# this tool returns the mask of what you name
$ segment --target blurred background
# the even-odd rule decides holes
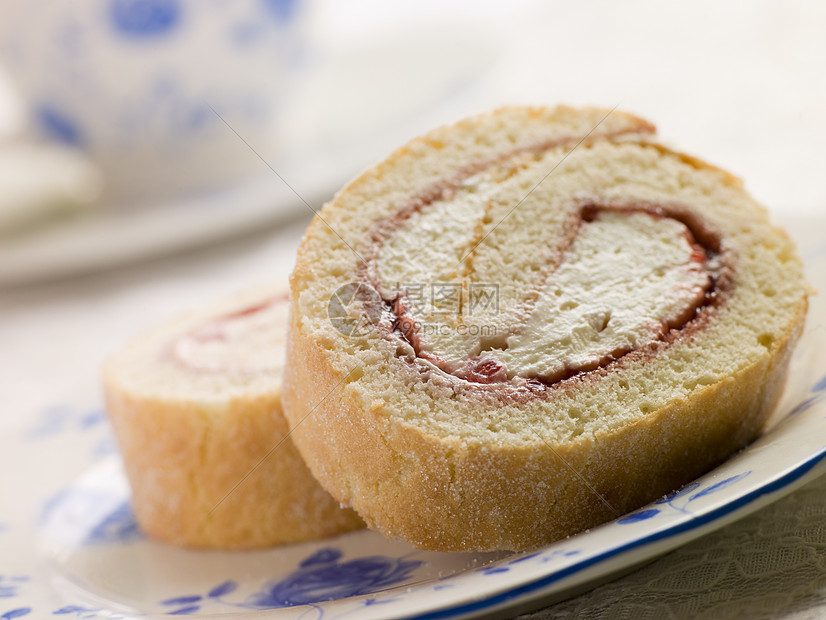
[[[101,361],[145,328],[247,286],[286,280],[309,219],[348,179],[407,140],[435,126],[508,103],[617,106],[657,123],[663,139],[743,177],[747,188],[798,240],[811,277],[824,272],[826,253],[826,3],[819,0],[715,2],[481,0],[394,2],[367,0],[0,0],[0,384],[3,398],[0,419],[0,533],[6,527],[0,572],[9,575],[40,560],[31,543],[39,504],[21,498],[45,500],[115,451],[102,408],[99,380]],[[764,580],[750,582],[766,600],[786,601],[788,616],[807,612],[806,593],[814,589],[824,605],[822,553],[787,551],[782,545],[794,537],[767,534],[754,549],[778,565]],[[754,595],[721,582],[702,587],[709,605]],[[807,587],[792,569],[784,581],[782,561],[808,563],[814,576]],[[826,316],[815,297],[809,323],[826,330]],[[823,515],[823,505],[805,514]]]
[[[310,215],[350,177],[408,139],[436,125],[507,103],[616,105],[657,122],[663,137],[743,177],[752,193],[781,218],[823,214],[826,197],[823,148],[826,144],[826,4],[814,1],[730,3],[586,2],[406,2],[303,0],[86,0],[80,2],[0,0],[0,286],[63,279],[218,243]]]

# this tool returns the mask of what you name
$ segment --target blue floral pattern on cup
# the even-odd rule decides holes
[[[292,18],[296,10],[298,4],[296,0],[263,0],[265,5],[269,10],[278,20],[286,22]]]
[[[118,200],[144,202],[183,197],[233,187],[263,174],[257,157],[225,156],[244,147],[240,135],[274,150],[281,147],[281,134],[275,130],[285,102],[295,96],[291,85],[308,66],[302,62],[309,40],[300,0],[219,0],[215,1],[149,0],[86,0],[74,4],[60,0],[30,0],[5,4],[0,25],[0,61],[15,82],[33,119],[32,128],[45,138],[80,148],[99,166],[106,180],[106,191]],[[157,91],[158,82],[173,85]]]
[[[176,28],[181,19],[182,8],[178,0],[111,0],[109,7],[109,15],[111,23],[116,32],[127,37],[144,39],[162,36],[167,34]]]
[[[85,140],[82,131],[74,120],[65,112],[51,103],[41,103],[33,109],[33,116],[35,120],[47,136],[66,145],[76,147],[83,147]]]

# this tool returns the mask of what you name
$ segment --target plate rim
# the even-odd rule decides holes
[[[667,539],[674,539],[675,544],[665,546],[640,561],[653,560],[703,535],[730,524],[775,501],[826,472],[811,473],[826,460],[826,445],[804,460],[757,487],[722,505],[691,516],[686,520],[670,525],[651,533],[616,546],[527,582],[520,583],[488,597],[405,617],[417,620],[432,620],[446,618],[476,617],[483,612],[495,612],[502,603],[517,603],[516,599],[533,594],[532,599],[541,599],[543,589],[608,560]],[[686,539],[678,539],[679,535],[688,533],[697,534]],[[603,576],[610,576],[614,571],[606,571]],[[760,498],[769,499],[764,503],[759,502]],[[545,593],[550,597],[554,590]],[[705,475],[713,473],[716,468]],[[714,525],[719,527],[704,527]]]
[[[757,486],[741,492],[719,504],[696,508],[696,512],[684,513],[678,521],[635,535],[621,543],[595,551],[560,568],[549,565],[549,571],[525,575],[516,582],[493,593],[479,597],[479,589],[471,584],[462,589],[463,595],[453,602],[435,602],[435,606],[421,605],[412,611],[392,610],[387,617],[401,619],[473,618],[520,609],[525,612],[579,595],[610,580],[613,576],[651,561],[689,542],[732,523],[778,500],[826,471],[826,445],[822,444],[807,455],[757,482]],[[802,402],[809,402],[801,427],[806,428],[826,411],[826,374],[802,392]],[[286,617],[292,610],[294,618],[312,607],[325,607],[351,597],[316,603],[317,604],[235,612],[226,617]],[[464,570],[451,576],[460,579],[464,576],[472,578],[478,570],[504,565],[539,555],[556,545],[576,538],[572,537],[520,553],[511,554],[475,569]],[[95,463],[75,480],[72,486],[116,459],[120,462],[120,456],[115,454]],[[710,480],[723,466],[733,463],[737,455],[746,455],[755,443],[751,444],[696,480]],[[432,579],[423,584],[402,584],[386,589],[392,591],[411,589],[426,595],[425,588],[437,581]],[[604,563],[646,548],[638,557],[619,566]],[[633,514],[646,509],[651,503],[627,514]],[[765,435],[771,445],[771,431]],[[614,525],[615,520],[599,527]],[[799,433],[800,425],[791,431]],[[787,417],[795,410],[792,406]],[[595,574],[587,575],[590,568]],[[158,615],[150,612],[147,617]]]

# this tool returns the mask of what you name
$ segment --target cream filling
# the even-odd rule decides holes
[[[484,212],[484,192],[462,191],[450,201],[437,202],[409,220],[389,238],[377,256],[377,273],[383,298],[391,300],[401,294],[406,315],[415,321],[414,339],[419,352],[436,359],[443,369],[462,375],[486,359],[489,374],[535,378],[554,381],[572,372],[592,369],[622,354],[641,347],[688,320],[702,301],[711,280],[702,255],[698,256],[688,228],[680,221],[639,211],[600,211],[592,221],[582,223],[578,235],[538,291],[525,290],[515,297],[501,298],[497,314],[468,316],[469,304],[451,306],[448,313],[440,312],[433,286],[453,282],[465,296],[473,283],[460,281],[456,263],[473,238],[473,232]],[[497,284],[502,291],[512,279],[505,271]]]
[[[453,369],[464,365],[470,351],[479,348],[479,340],[468,327],[473,326],[477,317],[469,316],[468,307],[460,308],[460,300],[464,294],[460,260],[472,244],[477,225],[484,216],[487,200],[498,188],[486,173],[465,179],[461,187],[446,200],[435,202],[409,219],[384,242],[378,254],[375,266],[379,294],[387,301],[400,296],[406,308],[406,315],[416,322],[416,331],[425,350],[438,349],[438,354]]]
[[[535,377],[553,380],[571,371],[590,369],[614,357],[639,348],[674,327],[682,325],[702,302],[710,281],[704,264],[696,259],[686,226],[675,219],[655,217],[642,212],[630,213],[603,211],[593,222],[585,223],[560,265],[543,288],[526,323],[506,339],[504,349],[491,349],[486,355],[503,365],[509,376]]]
[[[397,292],[424,284],[455,283],[458,275],[459,260],[473,238],[475,228],[484,214],[486,201],[497,186],[485,177],[480,176],[467,179],[461,188],[447,200],[437,201],[405,222],[382,246],[376,263],[380,294],[386,299],[392,298]]]
[[[179,362],[196,371],[232,374],[279,373],[283,370],[286,341],[285,336],[289,305],[285,300],[263,301],[261,306],[254,305],[206,322],[174,340],[171,344],[172,356]]]

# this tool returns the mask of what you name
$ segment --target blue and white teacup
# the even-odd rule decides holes
[[[0,0],[0,60],[15,80],[29,106],[34,131],[84,149],[104,171],[108,195],[122,202],[161,199],[233,184],[264,173],[264,165],[252,149],[271,157],[279,144],[273,128],[304,58],[305,26],[297,0],[84,0],[76,3],[63,0]]]

